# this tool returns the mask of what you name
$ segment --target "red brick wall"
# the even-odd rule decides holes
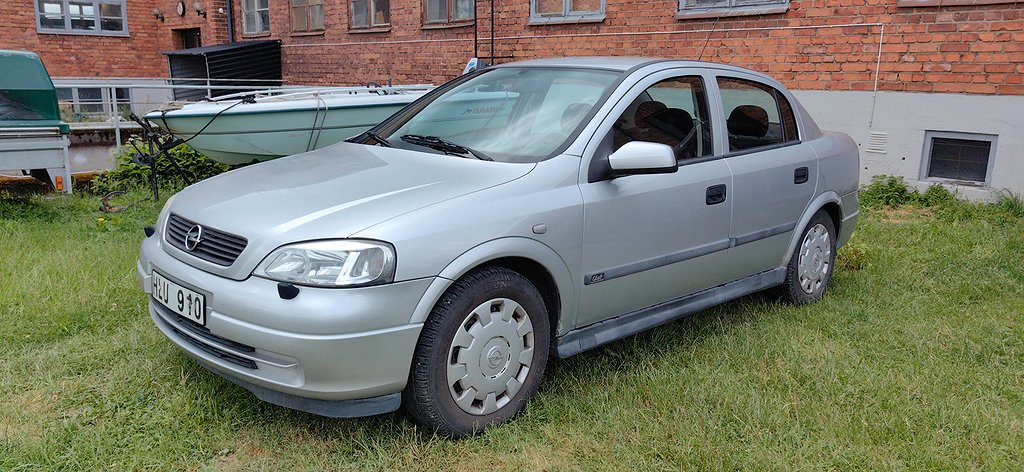
[[[17,49],[33,51],[40,55],[52,77],[164,77],[168,75],[166,57],[159,52],[179,48],[172,29],[202,27],[203,44],[214,44],[226,41],[226,21],[210,0],[203,0],[211,9],[207,19],[198,16],[192,6],[196,0],[186,0],[187,9],[185,17],[178,17],[175,11],[176,0],[127,0],[128,37],[37,33],[32,0],[0,1],[0,49]],[[166,17],[162,23],[152,13],[155,5]],[[226,2],[215,2],[223,7]]]
[[[836,25],[874,23],[885,25],[877,86],[880,90],[996,94],[1024,94],[1024,16],[1018,4],[961,7],[897,8],[895,0],[793,0],[785,14],[710,19],[675,19],[676,0],[607,0],[605,22],[573,25],[528,26],[529,0],[496,0],[495,55],[525,59],[562,55],[637,55],[695,59],[707,40],[703,59],[734,64],[769,73],[796,89],[867,90],[873,89],[882,26],[827,27]],[[472,27],[436,30],[422,29],[420,0],[392,0],[390,32],[352,34],[348,29],[348,1],[325,0],[326,30],[322,35],[290,35],[286,2],[271,0],[271,36],[284,40],[284,75],[287,82],[310,84],[355,84],[392,79],[397,83],[442,82],[457,75],[473,52]],[[480,55],[489,55],[489,2],[479,1]]]

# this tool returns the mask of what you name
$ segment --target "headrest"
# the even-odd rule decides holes
[[[728,132],[733,135],[759,138],[763,137],[767,134],[769,127],[768,115],[765,109],[755,105],[742,105],[735,108],[731,113],[727,121]]]
[[[675,108],[667,108],[650,115],[644,119],[645,123],[677,139],[681,140],[685,138],[693,128],[693,121],[692,117],[686,110]]]

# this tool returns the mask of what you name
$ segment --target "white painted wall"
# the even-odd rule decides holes
[[[872,176],[882,174],[903,176],[907,182],[923,189],[935,181],[922,178],[922,164],[926,131],[945,131],[998,135],[989,187],[950,184],[949,188],[964,198],[979,200],[992,200],[995,191],[1002,189],[1024,194],[1024,96],[986,96],[959,94],[880,92],[874,98],[872,92],[828,91],[794,91],[795,95],[822,129],[848,133],[860,146],[862,184],[870,182]],[[866,152],[869,132],[888,132],[888,141],[885,154]]]

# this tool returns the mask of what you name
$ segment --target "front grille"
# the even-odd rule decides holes
[[[218,344],[240,352],[251,353],[256,352],[253,347],[224,338],[211,333],[209,329],[177,315],[161,313],[161,317],[166,321],[169,328],[185,341],[209,354],[236,365],[250,369],[257,369],[258,367],[255,361],[240,356],[219,348]],[[204,342],[196,339],[188,334],[201,338],[206,341]]]
[[[185,244],[185,238],[188,232],[198,224],[172,213],[168,219],[165,232],[165,240],[173,246],[203,260],[222,266],[230,266],[237,258],[246,246],[247,242],[245,238],[220,231],[203,225],[202,239],[192,251],[187,250]]]

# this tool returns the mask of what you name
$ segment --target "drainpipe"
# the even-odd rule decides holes
[[[228,43],[235,43],[233,24],[233,6],[232,8],[233,0],[226,0],[226,7],[227,29],[227,33]]]

